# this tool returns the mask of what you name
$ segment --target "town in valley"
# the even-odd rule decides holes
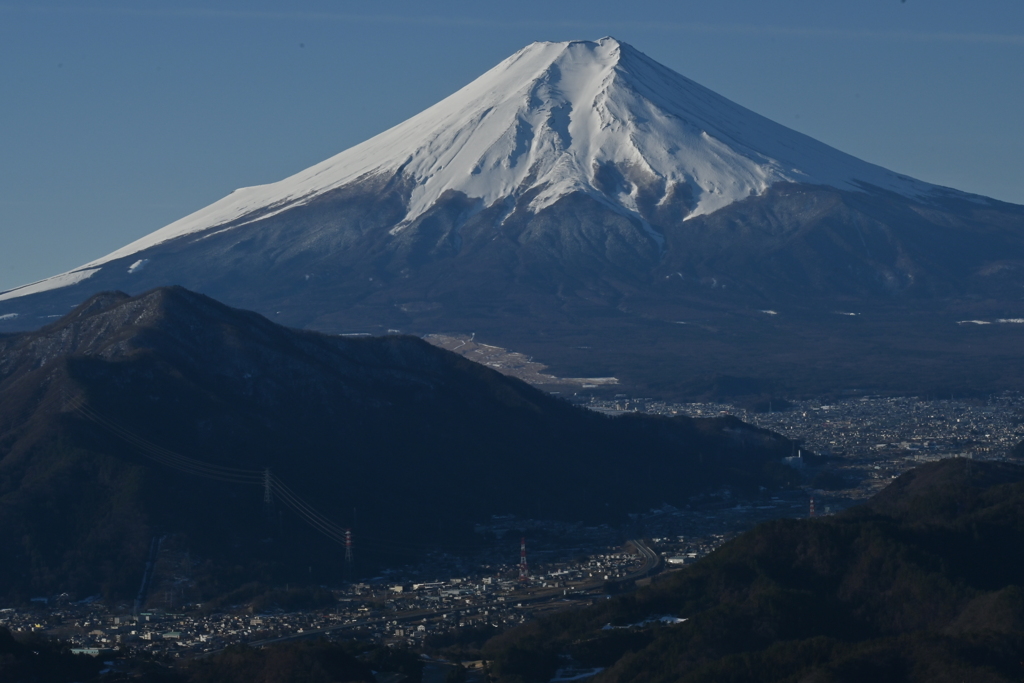
[[[294,611],[272,604],[259,611],[247,604],[209,606],[186,600],[189,577],[181,556],[169,548],[162,556],[163,577],[142,604],[108,604],[96,596],[38,596],[29,604],[0,606],[0,624],[15,633],[39,633],[65,640],[78,652],[104,656],[138,653],[175,659],[204,656],[233,644],[259,645],[311,637],[366,640],[374,643],[428,649],[464,629],[484,629],[496,633],[554,610],[592,603],[646,584],[699,559],[729,539],[765,520],[830,515],[870,497],[899,475],[919,464],[945,458],[992,460],[1011,458],[1014,446],[1024,440],[1024,395],[1004,393],[983,398],[929,400],[869,396],[822,400],[786,401],[753,410],[720,403],[675,403],[618,395],[607,399],[577,393],[571,401],[611,415],[633,412],[700,417],[734,415],[749,423],[781,433],[800,444],[786,461],[802,478],[802,485],[783,491],[766,491],[754,499],[727,489],[696,496],[683,507],[652,501],[649,509],[636,511],[619,527],[502,516],[477,525],[476,532],[490,541],[471,557],[437,551],[413,565],[323,587],[318,606]]]

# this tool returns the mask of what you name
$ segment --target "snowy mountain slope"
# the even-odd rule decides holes
[[[343,186],[375,177],[403,176],[412,187],[404,218],[390,230],[397,234],[450,192],[462,193],[474,201],[471,213],[502,203],[509,214],[528,193],[528,209],[537,213],[573,192],[583,192],[619,212],[639,218],[656,242],[662,237],[649,226],[644,204],[657,206],[682,196],[687,203],[686,219],[708,214],[748,197],[759,195],[776,182],[793,182],[857,190],[869,185],[920,199],[938,188],[859,160],[751,112],[659,64],[625,43],[607,37],[596,42],[535,43],[516,53],[456,93],[392,129],[278,183],[240,189],[221,200],[87,265],[63,275],[0,295],[3,300],[85,279],[91,269],[183,236],[230,224],[232,229],[265,220]]]
[[[614,39],[530,45],[456,93],[406,122],[279,183],[247,188],[79,269],[0,294],[0,333],[36,328],[63,315],[95,292],[117,290],[135,294],[174,283],[294,327],[337,333],[477,333],[477,339],[535,356],[563,377],[612,376],[654,392],[703,391],[702,386],[781,387],[813,392],[872,385],[877,391],[948,392],[966,381],[995,390],[1024,383],[1020,341],[1012,329],[966,331],[956,321],[1024,318],[1024,208],[912,180],[851,157],[731,103]],[[837,324],[837,311],[862,313]],[[696,379],[709,374],[731,376],[725,381]]]

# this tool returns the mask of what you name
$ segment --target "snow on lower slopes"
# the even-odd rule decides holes
[[[0,301],[6,300],[72,285],[84,281],[101,269],[99,267],[79,269],[48,278],[44,280],[0,293]]]
[[[663,202],[684,185],[694,202],[690,217],[710,213],[787,180],[856,190],[866,183],[910,196],[923,195],[936,187],[863,162],[747,110],[663,66],[628,45],[609,37],[598,41],[540,42],[527,46],[446,99],[389,130],[280,182],[238,190],[213,204],[87,265],[97,266],[181,236],[240,220],[241,225],[261,220],[331,190],[370,177],[402,173],[415,184],[404,220],[391,231],[398,231],[429,209],[445,191],[455,190],[477,200],[480,209],[502,202],[513,204],[528,191],[539,190],[527,208],[539,211],[571,192],[585,192],[621,212],[640,217],[637,200],[641,188],[658,188]]]

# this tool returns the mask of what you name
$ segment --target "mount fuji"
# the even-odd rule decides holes
[[[1023,326],[995,322],[1024,319],[1024,208],[926,183],[874,166],[755,114],[665,67],[623,42],[604,40],[530,44],[457,92],[402,124],[280,182],[240,190],[98,260],[45,280],[0,293],[0,329],[33,329],[100,290],[142,291],[174,283],[262,313],[284,324],[338,333],[437,332],[471,335],[533,354],[559,371],[578,376],[610,376],[652,391],[701,392],[737,379],[741,393],[818,391],[825,385],[876,391],[938,391],[971,382],[989,391],[1024,374],[1016,349]],[[944,371],[956,360],[955,377]]]

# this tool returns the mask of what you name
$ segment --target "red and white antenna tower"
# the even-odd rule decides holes
[[[526,581],[528,576],[528,571],[526,551],[526,541],[525,537],[521,537],[521,547],[519,571],[519,581]]]
[[[813,495],[810,499],[809,513],[809,517],[814,518],[815,516],[815,501]]]
[[[353,562],[353,553],[352,534],[351,529],[345,529],[345,560],[347,565],[351,566]]]

